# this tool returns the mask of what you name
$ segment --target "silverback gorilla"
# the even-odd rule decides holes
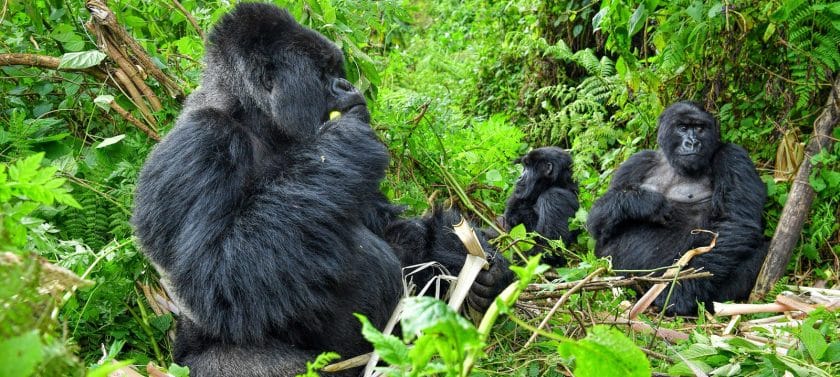
[[[611,256],[614,268],[626,270],[650,269],[670,265],[685,252],[696,247],[708,245],[711,239],[707,233],[692,235],[691,230],[700,228],[719,233],[716,247],[710,252],[694,258],[688,267],[701,268],[713,274],[712,278],[687,280],[677,283],[667,308],[666,313],[684,315],[697,314],[697,301],[711,311],[713,301],[740,300],[747,298],[766,253],[766,242],[763,236],[762,210],[766,200],[766,189],[746,151],[738,145],[720,142],[719,126],[714,118],[697,104],[689,102],[679,102],[666,109],[659,118],[658,151],[641,151],[624,162],[614,174],[607,193],[596,201],[590,212],[587,227],[596,241],[596,255]],[[654,303],[662,309],[667,295],[663,292]]]
[[[548,239],[562,239],[565,245],[572,244],[576,234],[569,231],[568,221],[579,209],[577,184],[572,178],[571,172],[572,160],[570,155],[558,147],[542,147],[531,151],[516,161],[523,165],[523,171],[516,184],[515,190],[507,202],[504,217],[507,229],[523,223],[527,232],[535,232]],[[565,265],[565,258],[561,255],[544,255],[543,260],[550,265],[557,266]],[[532,251],[543,252],[547,243],[540,238]]]
[[[383,326],[402,293],[401,267],[435,259],[456,275],[467,253],[450,226],[460,216],[443,210],[421,219],[399,220],[400,207],[392,206],[378,189],[388,163],[388,153],[372,131],[365,99],[344,77],[342,52],[323,36],[298,24],[286,11],[269,4],[241,3],[219,21],[208,37],[202,86],[190,95],[174,128],[148,158],[138,181],[133,220],[141,246],[161,274],[166,288],[181,309],[174,351],[175,362],[191,367],[192,376],[292,376],[305,371],[305,362],[328,350],[349,358],[372,350],[361,334],[361,326],[352,313],[363,313],[377,326]],[[498,255],[479,277],[468,301],[483,309],[512,278],[505,260]],[[342,116],[330,121],[330,111],[339,111]]]

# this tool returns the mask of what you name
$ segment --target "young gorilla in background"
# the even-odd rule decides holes
[[[690,102],[679,102],[666,109],[659,118],[658,142],[660,150],[641,151],[624,162],[614,174],[607,193],[596,201],[589,214],[587,226],[596,241],[596,254],[601,257],[611,255],[614,268],[632,270],[652,269],[673,264],[685,251],[710,244],[711,236],[706,233],[691,235],[692,229],[705,229],[719,233],[716,246],[708,253],[694,257],[688,266],[711,272],[714,276],[708,279],[694,279],[677,282],[667,309],[667,313],[685,315],[696,314],[698,301],[712,312],[712,301],[741,300],[748,297],[766,253],[766,242],[763,236],[762,210],[766,200],[766,189],[746,151],[739,146],[728,143],[721,144],[718,124],[712,116],[698,105]],[[662,293],[654,304],[663,308],[667,294]]]
[[[520,224],[524,224],[526,231],[538,233],[548,239],[562,239],[565,245],[573,243],[576,235],[569,231],[568,221],[577,211],[579,207],[577,183],[572,179],[571,173],[572,157],[559,147],[544,147],[535,149],[516,161],[523,164],[523,171],[517,182],[514,192],[507,202],[504,216],[505,226],[509,229]],[[565,258],[561,255],[552,255],[546,254],[543,259],[546,263],[556,266],[566,265]],[[543,239],[539,239],[536,246],[531,250],[534,252],[543,252],[548,243]]]
[[[364,97],[344,79],[342,51],[321,35],[298,24],[286,11],[269,4],[241,3],[218,22],[208,38],[202,86],[191,94],[174,128],[148,158],[138,182],[133,220],[141,246],[161,274],[166,288],[183,312],[179,318],[174,353],[176,363],[189,366],[193,376],[292,376],[305,371],[305,363],[325,351],[334,351],[349,358],[372,350],[361,334],[361,325],[352,313],[362,313],[381,329],[402,294],[401,266],[436,259],[456,275],[467,253],[450,226],[457,214],[442,211],[420,220],[398,220],[400,209],[390,204],[378,188],[388,163],[388,153],[372,131]],[[504,259],[496,256],[488,270],[481,273],[468,301],[483,309],[513,277]],[[328,120],[333,109],[342,112],[338,119]]]

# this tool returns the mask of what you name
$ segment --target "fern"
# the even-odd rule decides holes
[[[796,107],[803,108],[807,106],[818,89],[814,83],[824,81],[829,73],[837,70],[840,65],[840,28],[834,26],[832,20],[835,16],[823,1],[816,1],[812,3],[804,2],[797,4],[784,3],[784,6],[797,5],[791,9],[782,8],[789,13],[790,17],[786,20],[787,36],[787,42],[793,48],[789,58],[795,62],[791,67],[791,76],[800,84],[794,89],[797,96]]]

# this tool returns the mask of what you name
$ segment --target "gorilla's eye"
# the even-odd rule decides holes
[[[688,130],[688,126],[684,124],[680,124],[678,128],[680,132],[686,132]]]

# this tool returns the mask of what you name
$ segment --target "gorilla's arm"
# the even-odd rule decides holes
[[[538,216],[538,220],[534,231],[549,239],[562,239],[564,243],[568,244],[572,242],[572,236],[568,226],[568,220],[572,217],[578,209],[579,205],[576,195],[570,190],[554,187],[544,192],[538,199],[536,204]]]
[[[587,228],[600,244],[612,236],[611,231],[626,221],[644,221],[658,223],[665,223],[670,210],[667,200],[661,193],[639,187],[652,169],[661,161],[657,151],[647,150],[635,154],[622,164],[614,175],[607,192],[595,202],[588,215]]]
[[[537,220],[537,215],[534,210],[534,201],[523,199],[511,196],[506,205],[505,212],[503,216],[505,221],[504,224],[508,230],[518,224],[534,224]]]
[[[689,267],[701,267],[715,275],[710,279],[695,279],[682,281],[675,291],[679,297],[691,297],[696,296],[698,301],[705,303],[708,310],[712,310],[712,296],[732,297],[742,299],[747,297],[751,289],[766,252],[766,244],[764,240],[762,216],[764,204],[767,196],[766,187],[757,174],[755,166],[746,151],[739,146],[732,144],[724,144],[719,148],[713,160],[713,195],[712,200],[713,212],[709,227],[719,235],[716,245],[711,252],[694,257]],[[681,313],[697,311],[693,302],[682,302],[676,301],[674,311]],[[659,297],[656,304],[661,306],[664,302],[664,297]]]
[[[295,156],[275,161],[254,161],[254,145],[248,129],[220,111],[204,108],[185,114],[165,142],[157,148],[141,177],[144,184],[138,189],[134,222],[139,236],[153,261],[162,268],[176,290],[175,295],[185,311],[206,334],[228,341],[243,342],[261,339],[273,329],[317,326],[320,314],[334,312],[333,305],[357,286],[352,278],[385,279],[386,271],[377,271],[386,263],[357,263],[358,258],[371,258],[370,252],[338,253],[324,245],[346,244],[353,249],[353,225],[336,225],[361,223],[357,211],[367,203],[360,203],[359,193],[376,191],[387,164],[387,153],[368,125],[349,112],[336,121],[316,140],[305,145],[290,143]],[[381,293],[372,292],[370,302],[388,302],[373,295]],[[255,175],[254,166],[269,167]],[[369,286],[388,285],[384,282],[372,281]]]

